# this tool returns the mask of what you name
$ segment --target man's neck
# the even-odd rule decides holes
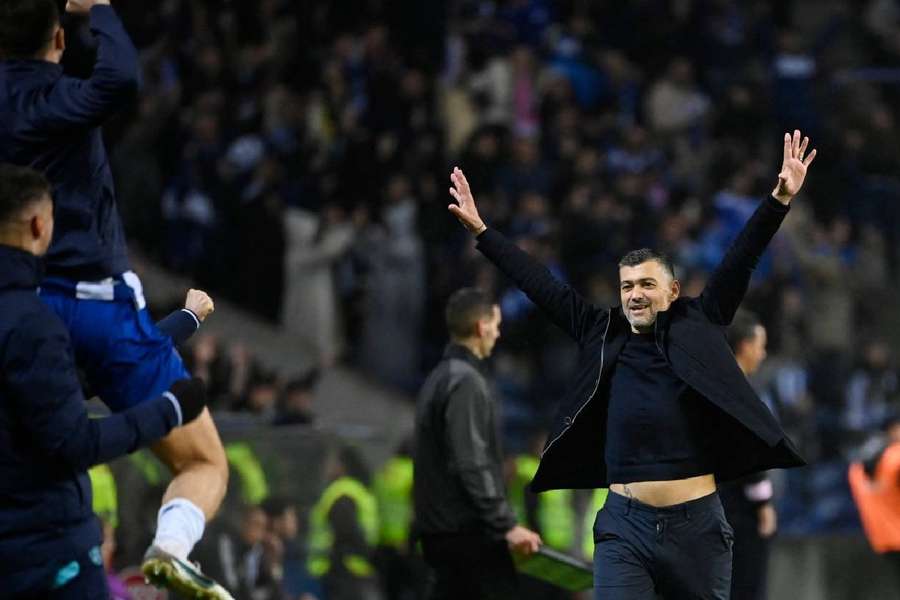
[[[35,249],[30,246],[29,244],[25,243],[20,235],[16,235],[11,232],[7,232],[0,228],[0,245],[9,247],[28,252],[32,254],[36,254]]]
[[[484,357],[482,353],[477,340],[473,339],[453,339],[452,342],[469,350],[474,356],[480,360],[482,360]]]

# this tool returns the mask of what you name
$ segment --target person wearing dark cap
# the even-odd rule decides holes
[[[61,320],[38,298],[37,291],[43,271],[42,257],[47,250],[55,228],[50,183],[39,173],[27,167],[0,165],[0,595],[4,598],[95,599],[109,596],[100,548],[102,537],[99,522],[93,513],[88,468],[127,454],[159,440],[172,430],[197,418],[205,408],[205,392],[200,380],[179,379],[157,397],[107,418],[89,420],[68,334]]]
[[[434,572],[431,600],[463,598],[474,600],[515,598],[520,590],[510,550],[528,554],[535,552],[541,543],[540,535],[517,524],[503,481],[503,461],[498,432],[497,409],[482,368],[482,361],[490,356],[500,335],[501,310],[483,291],[464,287],[449,298],[445,312],[450,341],[440,362],[431,372],[420,392],[416,407],[413,487],[415,530],[421,539],[425,559]]]

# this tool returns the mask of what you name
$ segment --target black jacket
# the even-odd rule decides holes
[[[54,187],[55,214],[55,233],[47,258],[47,273],[77,280],[99,280],[129,270],[124,232],[116,206],[112,173],[102,137],[101,124],[134,101],[139,86],[139,57],[113,7],[98,5],[90,8],[90,31],[97,44],[97,56],[91,76],[85,80],[64,76],[61,65],[37,59],[0,61],[0,161],[33,167],[46,175]]]
[[[429,375],[420,393],[416,407],[414,466],[414,499],[417,533],[423,535],[463,533],[468,534],[482,534],[499,539],[515,525],[515,517],[507,501],[502,473],[503,462],[497,429],[496,408],[486,380],[480,371],[480,362],[466,347],[450,344],[441,361]]]
[[[56,570],[66,563],[80,558],[101,541],[101,530],[93,513],[88,468],[126,454],[165,436],[178,422],[178,414],[170,399],[159,397],[107,418],[89,420],[76,371],[68,333],[58,316],[40,300],[36,292],[42,274],[38,258],[26,252],[0,245],[0,598],[49,583]]]
[[[667,311],[659,312],[655,327],[656,340],[677,376],[726,413],[722,423],[710,424],[711,433],[728,442],[719,444],[714,473],[720,482],[769,468],[801,466],[805,464],[771,413],[751,387],[737,365],[725,338],[725,331],[746,292],[753,270],[789,209],[769,196],[760,206],[733,243],[698,298],[678,298]],[[572,386],[560,404],[539,467],[530,487],[535,491],[565,488],[596,488],[608,485],[604,453],[610,375],[630,329],[621,307],[604,308],[591,305],[573,289],[555,279],[547,269],[496,231],[489,229],[479,235],[477,248],[510,278],[558,325],[581,346],[581,356]]]

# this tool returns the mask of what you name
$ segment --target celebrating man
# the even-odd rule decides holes
[[[663,254],[646,249],[629,252],[619,262],[621,307],[596,308],[497,231],[487,228],[480,216],[466,178],[458,168],[451,173],[453,203],[447,207],[478,240],[478,249],[512,279],[548,316],[580,345],[582,357],[569,393],[560,404],[552,431],[531,485],[534,491],[564,488],[610,488],[610,494],[594,525],[596,598],[639,599],[729,598],[733,534],[716,492],[716,483],[771,468],[804,465],[780,426],[747,382],[728,346],[725,331],[744,296],[755,266],[789,209],[817,152],[806,153],[809,141],[797,131],[784,136],[782,165],[773,193],[765,198],[734,242],[698,298],[683,297],[671,263]]]

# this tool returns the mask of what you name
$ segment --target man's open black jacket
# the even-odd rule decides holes
[[[754,269],[789,209],[770,196],[762,202],[729,249],[699,297],[675,299],[668,310],[658,313],[655,329],[656,341],[676,375],[724,412],[719,422],[709,424],[709,434],[717,440],[714,473],[719,482],[766,469],[800,466],[806,464],[764,403],[760,400],[740,370],[726,341],[725,332],[746,292]],[[605,308],[592,305],[570,287],[554,278],[546,268],[495,230],[489,229],[479,235],[477,247],[541,309],[579,344],[582,353],[570,388],[558,406],[549,438],[531,487],[535,491],[568,488],[597,488],[609,485],[604,457],[610,379],[617,357],[629,335],[629,326],[621,307]]]

